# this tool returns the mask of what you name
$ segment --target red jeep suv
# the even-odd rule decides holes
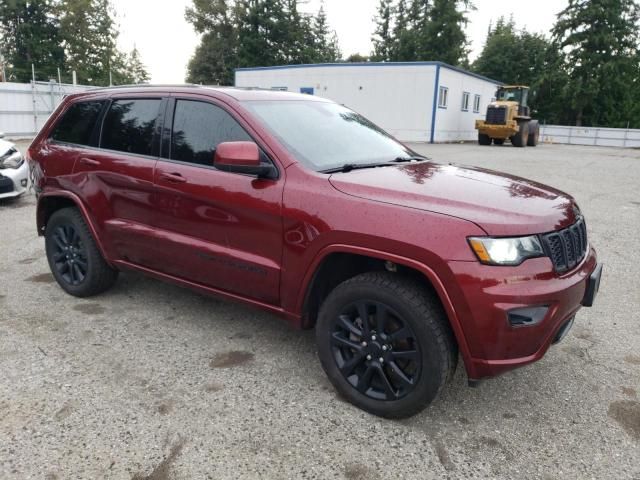
[[[315,328],[320,362],[336,389],[356,406],[383,417],[403,417],[415,414],[433,401],[455,370],[460,353],[471,383],[535,361],[567,333],[580,306],[592,306],[602,269],[589,242],[585,221],[571,196],[528,180],[480,169],[434,163],[410,150],[359,114],[326,99],[290,93],[227,88],[143,86],[99,89],[67,97],[29,147],[28,156],[38,198],[37,229],[45,238],[47,259],[58,283],[69,294],[82,297],[98,294],[113,285],[120,270],[133,270],[198,290],[249,303],[280,315],[298,328]]]

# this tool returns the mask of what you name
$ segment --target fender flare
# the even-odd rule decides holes
[[[38,233],[39,236],[44,235],[44,230],[46,226],[43,216],[43,206],[45,199],[53,197],[60,198],[64,198],[72,201],[80,212],[89,229],[94,241],[96,244],[102,256],[109,265],[113,267],[112,263],[108,259],[100,236],[98,235],[95,223],[90,215],[86,206],[76,194],[65,190],[54,190],[41,193],[38,198],[36,214]]]
[[[374,249],[343,244],[334,244],[325,247],[318,252],[311,263],[304,277],[296,305],[296,312],[302,312],[309,288],[318,268],[327,256],[334,253],[350,253],[393,262],[413,269],[420,272],[430,281],[444,308],[455,337],[469,375],[473,376],[472,358],[458,314],[444,285],[440,278],[432,268],[425,264],[409,258],[387,252]]]

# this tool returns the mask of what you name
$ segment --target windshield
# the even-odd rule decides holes
[[[497,98],[498,100],[519,102],[521,97],[521,93],[520,89],[516,89],[510,90],[500,89],[497,93]]]
[[[339,167],[346,164],[361,165],[379,162],[391,162],[398,158],[403,158],[415,155],[412,151],[401,145],[388,134],[360,115],[340,105],[328,102],[310,101],[248,101],[243,104],[260,119],[264,124],[298,160],[308,167],[316,171],[321,171]]]

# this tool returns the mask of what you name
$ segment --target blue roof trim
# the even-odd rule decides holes
[[[439,101],[438,97],[439,93],[439,84],[440,70],[441,66],[437,64],[436,71],[436,75],[434,85],[434,89],[432,109],[431,125],[430,138],[430,143],[433,144],[435,140],[436,114],[437,110],[437,106]]]
[[[498,85],[503,85],[504,83],[464,69],[450,65],[446,63],[438,61],[419,61],[415,62],[365,62],[343,63],[328,63],[308,64],[286,65],[263,67],[257,67],[235,68],[234,73],[245,71],[280,70],[287,69],[309,68],[332,67],[374,67],[397,66],[437,66],[445,68]]]

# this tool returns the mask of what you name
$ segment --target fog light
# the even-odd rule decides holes
[[[535,325],[541,322],[544,318],[548,310],[548,306],[537,306],[535,307],[528,307],[512,309],[507,312],[507,316],[511,327],[529,326]]]
[[[28,181],[27,179],[22,179],[21,182],[20,181],[22,187],[27,187]]]

